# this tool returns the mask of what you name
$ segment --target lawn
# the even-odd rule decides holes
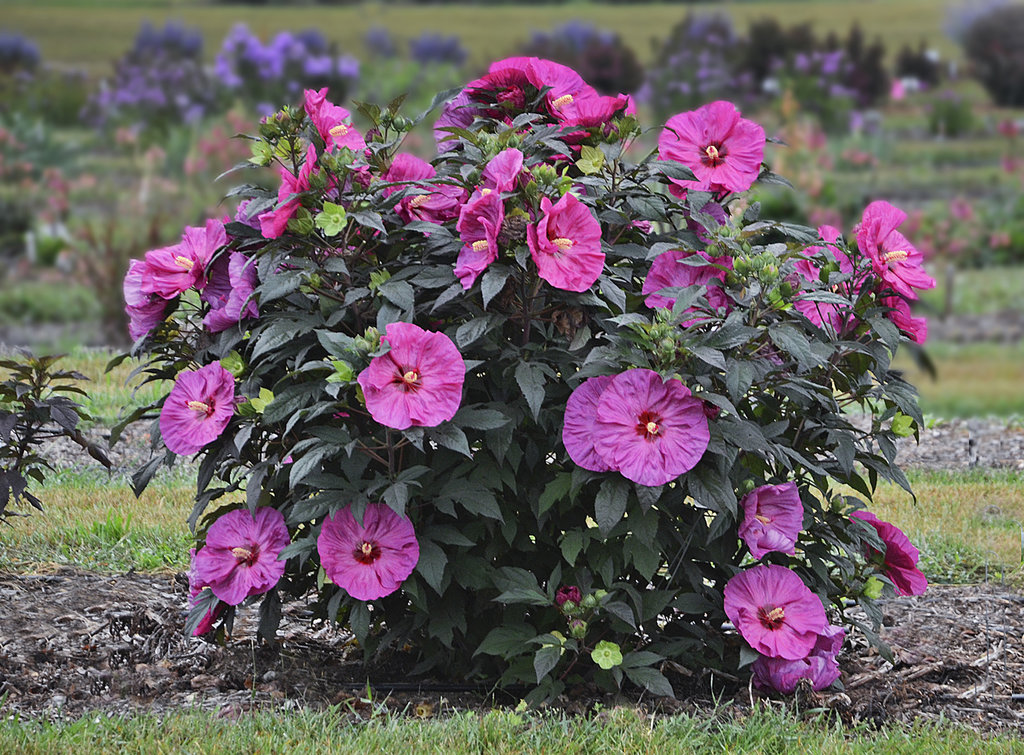
[[[728,12],[742,30],[752,21],[771,15],[793,24],[810,21],[819,33],[847,32],[855,21],[861,25],[870,40],[879,35],[893,55],[904,44],[916,47],[924,38],[947,58],[957,58],[959,49],[943,34],[944,6],[931,0],[900,0],[886,3],[884,8],[838,0],[731,3],[694,3],[683,7],[665,2],[615,5],[579,3],[539,8],[533,5],[477,5],[411,6],[383,1],[343,7],[289,7],[213,6],[194,0],[109,3],[93,0],[28,2],[24,0],[6,0],[3,25],[37,41],[45,60],[84,66],[93,74],[108,74],[111,61],[127,49],[144,19],[159,25],[173,19],[202,29],[206,39],[206,53],[211,59],[229,28],[242,20],[263,37],[281,30],[315,27],[341,48],[363,59],[368,51],[362,38],[371,27],[387,27],[399,41],[426,31],[459,36],[476,65],[510,54],[536,30],[544,30],[573,19],[584,19],[600,27],[616,30],[646,64],[652,56],[651,41],[662,39],[688,12]]]

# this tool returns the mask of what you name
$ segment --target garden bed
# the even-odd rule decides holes
[[[255,708],[321,707],[337,703],[352,716],[367,716],[375,709],[367,700],[369,682],[373,699],[392,710],[421,716],[457,709],[481,709],[518,703],[517,691],[490,693],[487,688],[438,680],[408,680],[400,659],[368,671],[359,661],[351,636],[340,629],[311,622],[303,602],[289,602],[277,641],[269,647],[257,641],[252,611],[242,613],[225,647],[186,637],[183,626],[189,590],[182,576],[88,574],[66,569],[49,575],[0,575],[0,619],[5,627],[21,627],[0,640],[0,712],[56,720],[100,712],[111,714],[164,713],[199,707],[232,718]],[[800,694],[799,707],[827,708],[847,722],[868,721],[880,727],[919,720],[950,721],[982,731],[1024,730],[1024,656],[1017,641],[1024,633],[1024,596],[1003,583],[959,586],[935,585],[923,596],[884,601],[883,637],[895,653],[895,667],[855,634],[841,664],[846,692]],[[656,712],[700,712],[730,701],[739,712],[749,709],[758,695],[729,679],[704,673],[685,678],[666,670],[680,697],[677,701],[645,697],[628,700]],[[555,707],[581,714],[621,701],[582,685],[555,700]]]

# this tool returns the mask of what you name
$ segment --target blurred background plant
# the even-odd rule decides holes
[[[530,39],[520,52],[524,55],[553,60],[575,69],[587,82],[601,93],[607,95],[635,92],[644,82],[644,70],[633,51],[622,41],[621,37],[612,31],[600,29],[589,23],[580,21],[570,21],[547,32],[535,31]]]

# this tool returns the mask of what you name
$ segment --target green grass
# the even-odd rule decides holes
[[[872,753],[1017,753],[1024,740],[1006,735],[982,739],[975,731],[948,726],[889,727],[876,732],[863,725],[848,729],[817,716],[804,717],[768,708],[744,716],[725,707],[707,716],[648,717],[628,708],[612,708],[591,718],[522,714],[501,711],[452,713],[426,720],[379,712],[366,721],[339,707],[322,712],[242,713],[236,721],[192,710],[163,717],[144,715],[131,718],[95,716],[64,723],[9,719],[0,724],[0,751],[33,755],[37,753],[192,753],[286,752],[291,753],[359,752],[412,753],[690,753]]]
[[[1024,415],[1024,343],[1009,345],[989,343],[954,344],[935,342],[927,344],[926,349],[936,368],[937,375],[934,379],[914,364],[908,355],[900,355],[894,364],[898,368],[904,370],[906,378],[919,389],[921,407],[926,414],[944,418],[953,417],[985,417],[992,416],[1016,418]]]
[[[231,26],[243,20],[263,38],[284,29],[318,28],[344,51],[366,58],[363,36],[371,27],[385,26],[401,41],[427,31],[460,36],[475,65],[511,54],[534,32],[580,17],[598,26],[615,30],[646,64],[651,58],[651,39],[661,40],[689,12],[726,12],[742,30],[755,20],[774,15],[790,24],[810,22],[822,36],[831,30],[845,35],[855,21],[861,25],[870,41],[880,35],[892,56],[904,43],[916,47],[923,38],[946,58],[959,57],[958,48],[943,34],[944,6],[932,0],[891,0],[883,8],[837,0],[726,4],[698,3],[682,7],[666,3],[612,5],[581,2],[558,6],[468,5],[423,6],[376,2],[344,7],[289,7],[211,6],[197,0],[136,3],[60,0],[8,0],[4,4],[4,27],[35,39],[46,61],[84,65],[94,74],[109,75],[111,61],[129,48],[143,19],[158,25],[173,19],[201,28],[206,38],[205,53],[211,60]]]
[[[6,283],[0,286],[0,325],[52,323],[65,324],[94,319],[99,315],[99,305],[93,292],[87,286],[30,281],[13,284]]]
[[[122,572],[130,569],[149,572],[175,572],[187,568],[190,539],[186,520],[192,508],[194,483],[174,474],[160,474],[139,499],[132,494],[126,478],[107,479],[105,474],[97,471],[92,473],[59,473],[51,476],[44,488],[35,492],[43,500],[44,512],[24,507],[17,510],[32,515],[12,519],[9,526],[0,526],[0,562],[5,568],[26,572],[45,572],[62,565],[104,572]]]
[[[126,360],[109,372],[105,372],[107,365],[116,353],[112,351],[75,349],[64,362],[66,367],[71,366],[90,379],[82,385],[89,395],[83,402],[84,407],[97,424],[108,427],[112,425],[124,414],[136,407],[146,405],[159,398],[169,390],[170,386],[162,382],[140,385],[137,377],[128,382],[132,372],[139,364],[137,360],[131,359]]]
[[[931,581],[953,583],[977,582],[1020,572],[1024,556],[1021,546],[1021,533],[1024,526],[1024,472],[1011,470],[935,471],[909,470],[908,477],[917,496],[917,504],[898,485],[880,484],[872,509],[881,519],[891,522],[902,529],[921,552],[921,569]]]

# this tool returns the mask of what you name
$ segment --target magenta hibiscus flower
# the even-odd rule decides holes
[[[314,146],[310,144],[308,148],[306,158],[297,176],[283,166],[280,170],[281,184],[278,191],[278,205],[274,210],[259,214],[260,229],[264,238],[271,239],[279,238],[284,232],[288,222],[297,211],[300,205],[300,200],[292,196],[307,191],[310,187],[309,179],[316,166],[316,155]]]
[[[190,565],[188,575],[190,598],[194,606],[199,594],[208,586],[199,575],[196,569],[196,549],[190,549]],[[215,622],[223,611],[223,603],[218,603],[214,608],[207,611],[194,630],[191,636],[201,636],[211,631]]]
[[[920,557],[919,552],[909,539],[899,528],[892,524],[879,519],[870,512],[861,510],[853,512],[852,517],[863,521],[874,527],[886,548],[881,565],[886,575],[892,582],[898,595],[922,595],[927,589],[927,579],[917,566]],[[870,548],[867,557],[876,560],[882,555]]]
[[[461,187],[449,184],[435,184],[428,188],[413,187],[409,189],[407,195],[402,198],[396,208],[396,213],[407,223],[416,220],[421,220],[440,224],[458,216],[460,209],[466,198],[466,192]],[[415,156],[403,153],[396,155],[383,179],[387,182],[422,181],[432,178],[436,175],[436,170],[427,162]],[[401,190],[400,186],[393,186],[384,189],[385,196]]]
[[[281,512],[269,507],[260,507],[253,516],[248,509],[233,510],[219,517],[210,527],[206,536],[206,545],[195,554],[195,577],[197,581],[210,587],[216,597],[229,605],[237,605],[249,596],[267,592],[277,584],[285,569],[285,562],[277,560],[279,555],[291,540]]]
[[[588,470],[598,472],[610,471],[613,469],[597,451],[594,444],[598,404],[602,394],[614,379],[610,376],[600,376],[587,379],[574,390],[567,401],[563,429],[563,442],[570,457],[576,465]]]
[[[464,289],[468,290],[484,270],[497,259],[498,247],[497,236],[504,221],[504,205],[499,192],[484,188],[474,193],[468,202],[462,206],[456,227],[464,244],[457,259],[454,273],[461,283]]]
[[[580,200],[568,192],[554,205],[546,196],[541,199],[542,216],[538,224],[527,226],[527,240],[531,255],[538,269],[538,275],[553,286],[560,289],[577,292],[586,291],[594,284],[604,268],[605,256],[601,249],[601,226],[588,207]]]
[[[615,376],[601,394],[598,402],[594,427],[594,448],[607,464],[627,478],[641,485],[654,486],[665,484],[693,468],[704,454],[710,439],[709,428],[702,401],[691,396],[690,391],[677,380],[664,381],[658,373],[644,369],[632,369]]]
[[[794,301],[794,308],[803,314],[815,325],[820,328],[828,327],[837,332],[843,329],[846,324],[846,317],[839,306],[830,303],[815,301],[799,297]],[[841,273],[849,274],[854,272],[854,263],[838,243],[841,233],[837,228],[828,225],[824,225],[817,228],[818,233],[826,243],[825,247],[815,246],[806,247],[803,253],[809,257],[827,250],[838,264]],[[820,270],[811,259],[802,259],[795,262],[795,267],[800,276],[810,283],[818,283],[820,279]],[[853,283],[854,287],[860,284],[860,279]]]
[[[408,519],[400,516],[385,504],[372,503],[367,505],[360,525],[356,520],[349,505],[324,520],[317,544],[321,563],[330,579],[355,599],[365,601],[374,600],[395,592],[414,570],[419,558],[419,547],[412,524]]]
[[[391,346],[386,354],[373,358],[357,379],[364,392],[367,409],[376,422],[402,431],[411,426],[435,426],[452,418],[460,406],[465,372],[465,363],[453,342],[444,333],[427,331],[411,323],[396,322],[388,325],[382,339]]]
[[[899,296],[892,297],[882,297],[880,301],[883,305],[892,308],[885,314],[906,336],[916,343],[924,344],[927,339],[928,329],[926,317],[913,317],[911,310],[911,305],[903,298]]]
[[[725,612],[738,631],[754,650],[769,657],[797,660],[807,657],[829,625],[821,602],[794,572],[783,566],[760,564],[731,577],[724,589],[724,602]]]
[[[168,449],[179,455],[190,455],[196,453],[222,434],[234,414],[235,400],[235,383],[233,375],[217,361],[194,371],[184,371],[178,374],[174,386],[164,403],[159,420],[161,434]]]
[[[146,263],[139,260],[132,260],[129,265],[129,269],[123,282],[123,290],[126,304],[125,311],[129,319],[128,331],[133,341],[149,334],[164,319],[168,305],[168,301],[154,294],[147,294],[142,291],[142,285],[146,270]]]
[[[767,485],[756,488],[745,496],[740,502],[745,514],[738,530],[739,537],[745,542],[754,558],[759,559],[769,552],[795,553],[795,547],[798,536],[802,529],[803,508],[797,486],[793,481],[777,485]]]
[[[874,270],[886,285],[908,299],[918,299],[915,289],[931,289],[937,284],[922,268],[923,256],[897,229],[907,217],[904,212],[885,201],[876,201],[867,205],[856,233],[858,246],[862,253],[871,259]]]
[[[508,148],[499,153],[489,161],[482,174],[485,187],[498,192],[509,191],[513,189],[519,176],[523,169],[524,155],[520,150],[513,148]]]
[[[660,293],[663,289],[686,287],[696,285],[707,287],[705,293],[709,306],[716,310],[724,308],[728,311],[731,307],[731,301],[722,287],[715,285],[708,285],[709,281],[716,279],[724,283],[728,272],[732,267],[732,258],[727,256],[711,257],[704,251],[692,252],[680,249],[665,251],[654,259],[642,288],[642,293],[646,294],[645,303],[652,308],[673,308],[676,298],[667,294]],[[696,265],[680,262],[695,255],[708,263]],[[688,326],[700,321],[692,320],[682,324]]]
[[[236,251],[218,258],[210,269],[209,282],[201,297],[210,304],[211,309],[204,319],[204,324],[209,331],[214,333],[222,331],[246,318],[258,318],[258,308],[252,296],[257,283],[255,261]]]
[[[325,144],[326,151],[330,152],[337,147],[347,148],[355,152],[363,151],[367,146],[363,137],[351,124],[351,115],[347,109],[327,101],[327,87],[319,90],[304,90],[304,107]]]
[[[762,656],[755,661],[752,667],[753,684],[759,688],[773,690],[786,694],[792,693],[801,679],[807,680],[813,690],[822,690],[832,685],[839,677],[840,673],[837,658],[845,637],[845,629],[830,624],[823,633],[819,634],[818,639],[808,656],[802,659],[792,660]]]
[[[742,192],[750,188],[760,173],[766,140],[763,128],[752,121],[742,118],[738,109],[730,102],[718,101],[707,104],[696,110],[677,114],[668,120],[659,137],[659,159],[676,161],[691,168],[697,181],[672,180],[679,188],[709,191],[717,193]]]

